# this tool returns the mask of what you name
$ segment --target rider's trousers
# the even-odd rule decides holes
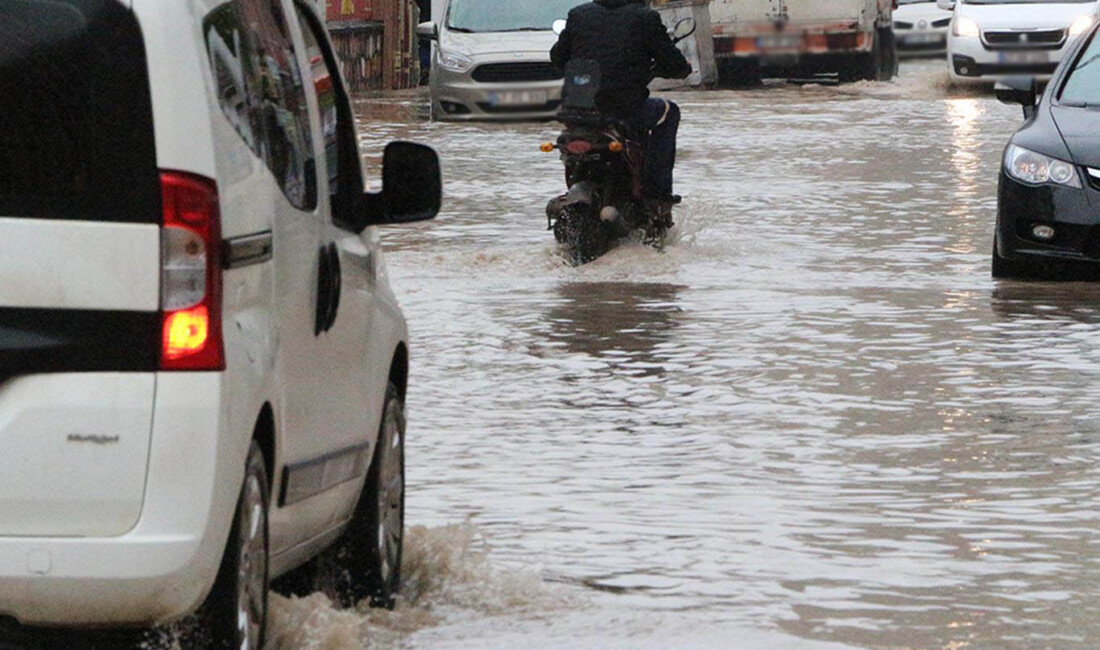
[[[647,99],[637,114],[636,119],[640,126],[650,131],[646,154],[645,177],[646,193],[653,198],[663,198],[672,195],[673,185],[673,172],[676,155],[676,140],[680,119],[680,108],[671,101],[651,97]]]

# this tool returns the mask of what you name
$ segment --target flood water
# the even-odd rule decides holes
[[[360,101],[364,150],[375,156],[394,137],[436,146],[445,164],[446,209],[435,223],[385,230],[388,270],[410,321],[414,357],[409,400],[406,597],[395,613],[335,612],[319,594],[305,600],[276,599],[274,646],[288,648],[1096,648],[1100,637],[1100,286],[992,281],[989,268],[1000,155],[1021,114],[986,94],[950,89],[938,64],[906,65],[898,82],[837,87],[776,85],[748,92],[673,93],[684,112],[676,188],[685,198],[672,244],[663,252],[628,244],[582,269],[565,267],[545,227],[544,204],[563,187],[560,161],[537,146],[556,135],[556,124],[488,125],[432,124],[417,97]]]

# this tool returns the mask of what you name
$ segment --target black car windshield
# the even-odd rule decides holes
[[[1062,89],[1060,100],[1063,104],[1086,106],[1100,106],[1100,39],[1094,34],[1090,43],[1084,49],[1073,68],[1070,72]]]
[[[586,0],[452,0],[449,8],[447,27],[453,31],[468,32],[545,31],[550,31],[555,20],[566,18],[570,10]]]

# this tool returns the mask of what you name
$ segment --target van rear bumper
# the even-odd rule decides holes
[[[189,614],[199,606],[211,588],[220,565],[241,484],[248,436],[242,441],[228,434],[230,427],[221,407],[222,373],[159,373],[144,503],[137,525],[124,535],[112,537],[0,537],[0,617],[12,617],[24,625],[48,627],[136,627],[166,623]]]
[[[199,537],[142,537],[131,535],[122,538],[102,539],[0,539],[0,611],[26,625],[45,626],[132,626],[151,625],[174,619],[189,612],[202,600],[207,588],[203,567],[208,562],[197,556],[203,545]]]

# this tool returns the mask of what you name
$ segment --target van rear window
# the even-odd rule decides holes
[[[124,222],[159,222],[160,203],[150,91],[144,45],[140,27],[132,12],[115,0],[1,0],[0,5],[0,217],[19,217]]]

